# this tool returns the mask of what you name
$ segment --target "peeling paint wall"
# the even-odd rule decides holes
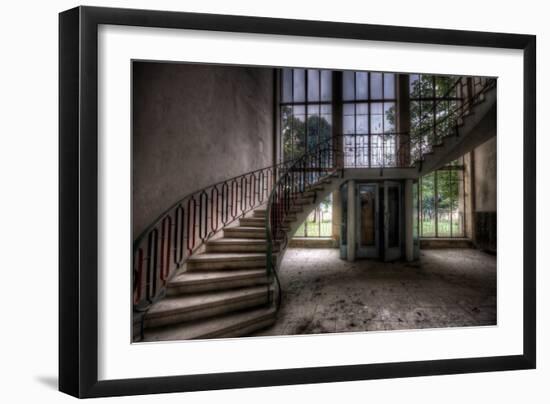
[[[475,172],[475,193],[476,199],[475,204],[477,212],[495,212],[497,200],[497,185],[496,181],[497,165],[496,137],[495,136],[475,149],[475,163],[476,167]]]
[[[475,243],[479,248],[496,253],[497,233],[497,150],[497,137],[492,138],[474,150],[475,180]]]
[[[134,238],[152,221],[175,201],[192,192],[225,179],[273,164],[274,98],[274,69],[190,64],[135,62],[133,66],[133,166],[132,170],[133,198],[133,234]]]

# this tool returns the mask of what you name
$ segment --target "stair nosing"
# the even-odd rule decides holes
[[[235,292],[239,292],[243,294],[236,293],[236,295],[229,298],[225,298],[204,303],[187,306],[173,308],[161,311],[148,311],[145,318],[149,320],[168,317],[172,315],[187,313],[192,311],[213,308],[232,303],[256,299],[257,298],[268,292],[266,285],[263,286],[257,286],[240,289],[236,289]],[[167,296],[162,300],[158,302],[160,303],[167,300],[175,300],[188,298],[189,296],[186,295],[182,296]],[[201,294],[218,294],[227,293],[227,291],[222,292],[216,291],[214,292],[205,292]],[[249,290],[251,289],[258,289],[256,290]]]
[[[190,323],[180,323],[167,325],[159,327],[151,327],[145,332],[154,333],[156,329],[157,331],[168,331],[176,329],[180,327],[185,328],[195,327],[213,322],[213,329],[209,331],[201,333],[197,332],[190,332],[191,335],[182,340],[185,340],[191,340],[201,338],[216,338],[216,334],[233,331],[239,328],[243,328],[251,325],[257,322],[265,321],[272,317],[275,319],[276,311],[273,307],[263,308],[251,308],[243,311],[227,313],[218,317],[209,318],[197,320]],[[216,327],[214,322],[226,319],[235,321],[225,328],[221,326]],[[244,320],[239,321],[239,317],[244,317]],[[167,339],[159,339],[158,341],[169,340]],[[181,335],[177,338],[182,341]],[[150,342],[146,340],[145,342]]]
[[[178,280],[178,276],[179,277],[186,274],[186,273],[179,275],[172,280],[167,286],[169,288],[177,288],[182,286],[193,285],[198,285],[214,283],[221,283],[233,280],[241,280],[254,278],[259,277],[267,276],[265,268],[260,268],[256,269],[253,269],[249,271],[245,269],[241,270],[247,272],[246,274],[238,274],[239,270],[227,271],[214,271],[220,274],[220,277],[210,278],[205,278],[193,280]],[[198,272],[193,272],[194,275]],[[199,272],[202,273],[208,273],[206,272]]]

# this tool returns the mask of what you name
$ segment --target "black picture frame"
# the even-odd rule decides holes
[[[314,21],[158,11],[87,7],[77,7],[59,14],[59,254],[59,390],[80,398],[268,386],[360,380],[525,369],[536,368],[536,76],[536,36],[526,35]],[[523,355],[506,356],[290,369],[98,381],[98,169],[98,65],[98,28],[100,24],[252,33],[448,45],[519,49],[524,51],[523,127],[524,155],[523,177],[524,181],[523,296]]]

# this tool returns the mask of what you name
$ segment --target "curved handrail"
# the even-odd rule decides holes
[[[243,216],[248,212],[267,202],[266,216],[267,268],[268,274],[276,277],[279,291],[276,265],[273,259],[273,245],[280,241],[285,242],[286,233],[282,229],[283,222],[297,196],[304,192],[305,186],[311,185],[336,168],[335,159],[337,152],[335,139],[331,137],[325,141],[315,145],[298,158],[249,172],[214,184],[189,194],[174,203],[153,221],[133,242],[134,290],[134,308],[138,311],[144,311],[164,294],[164,287],[177,268],[181,267],[190,255],[197,251],[203,244],[226,225]],[[407,153],[407,162],[395,161],[398,166],[410,166],[422,158],[425,152],[422,142],[426,132],[435,132],[437,128],[445,124],[447,128],[457,130],[457,121],[481,95],[497,81],[493,79],[475,78],[480,81],[477,94],[470,94],[453,110],[435,120],[434,124],[419,134],[416,140],[411,139],[411,132],[406,140],[399,133],[400,140],[395,156],[400,160]],[[449,92],[458,91],[463,92],[464,80],[460,77]],[[413,153],[418,153],[418,159],[412,158]]]
[[[281,286],[277,271],[280,260],[274,260],[274,245],[279,244],[278,252],[282,254],[287,242],[287,235],[284,229],[284,223],[297,198],[308,190],[310,186],[317,184],[324,178],[336,170],[335,158],[336,152],[332,138],[329,144],[321,144],[304,154],[298,159],[294,161],[282,175],[274,186],[268,199],[265,218],[266,238],[266,271],[269,278],[275,278],[278,295],[276,305],[278,310],[281,303]]]
[[[422,160],[424,155],[432,150],[433,146],[440,143],[446,138],[458,134],[458,120],[465,117],[465,115],[475,103],[479,101],[482,95],[495,86],[497,80],[493,78],[472,78],[480,81],[473,84],[474,90],[464,96],[466,84],[464,82],[464,78],[461,77],[447,93],[451,90],[455,89],[461,93],[460,101],[455,108],[448,110],[446,114],[441,117],[437,117],[434,123],[419,133],[415,134],[415,139],[412,139],[412,131],[409,131],[409,138],[401,144],[397,153],[398,157],[403,155],[404,151],[408,151],[410,158],[409,165],[412,166],[417,162]],[[424,138],[431,133],[434,138],[431,143],[424,142]]]
[[[278,177],[294,160],[289,160],[242,174],[214,184],[188,194],[174,203],[154,220],[133,242],[133,297],[134,309],[139,312],[145,311],[164,294],[164,288],[171,276],[186,262],[187,258],[199,249],[204,243],[225,226],[266,202],[272,188]]]

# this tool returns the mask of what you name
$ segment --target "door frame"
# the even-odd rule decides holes
[[[355,200],[356,206],[356,241],[356,256],[359,258],[380,258],[380,225],[379,221],[380,203],[379,199],[380,182],[366,182],[364,183],[357,183],[356,186]],[[375,205],[374,210],[374,229],[375,241],[374,246],[361,246],[361,230],[362,216],[360,206],[360,187],[373,187],[375,196],[374,200]]]
[[[402,200],[403,196],[402,183],[398,181],[385,180],[383,183],[384,191],[384,221],[383,225],[384,241],[384,261],[386,262],[396,260],[402,257],[403,235],[403,208]],[[398,191],[398,235],[398,245],[394,247],[389,247],[389,204],[388,191],[390,187],[396,187]]]

